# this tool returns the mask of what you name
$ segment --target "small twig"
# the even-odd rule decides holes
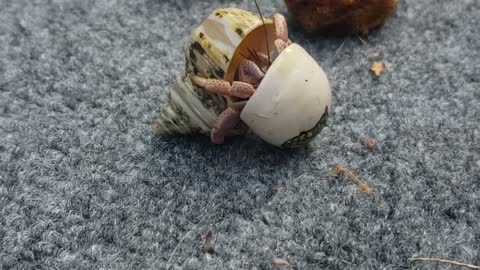
[[[344,40],[339,47],[335,53],[333,57],[334,60],[335,58],[339,52],[340,52],[344,45],[346,41],[346,39],[344,39]]]
[[[203,218],[188,231],[181,239],[172,252],[167,262],[167,264],[170,263],[170,262],[173,257],[173,256],[178,248],[188,235],[195,230],[199,225],[200,224],[208,217],[209,217],[209,213],[207,213],[207,214],[203,216]],[[217,208],[215,207],[208,212],[211,212],[215,210]]]
[[[349,175],[353,182],[358,185],[361,189],[368,193],[372,193],[373,192],[373,188],[372,188],[365,183],[363,182],[355,175],[349,170],[347,171],[347,175]]]
[[[289,265],[288,261],[281,259],[275,256],[273,256],[272,259],[272,266],[278,268],[286,268],[290,266],[290,263]]]
[[[480,266],[475,266],[475,265],[458,262],[444,259],[434,258],[430,258],[419,257],[415,258],[412,258],[412,260],[417,261],[437,262],[442,263],[446,263],[458,266],[466,267],[472,269],[480,269]]]
[[[368,43],[363,39],[362,39],[360,35],[357,35],[360,41],[362,42],[364,46],[368,46]]]
[[[267,54],[269,66],[270,68],[270,55],[269,44],[268,39],[267,30],[262,13],[258,4],[256,0],[254,0],[254,2],[259,13],[260,17],[262,21],[263,27],[264,29],[266,42]]]
[[[203,245],[203,249],[205,252],[212,253],[214,252],[213,245],[212,246],[213,235],[212,228],[210,227],[205,237],[204,243]]]
[[[362,181],[348,169],[346,169],[340,165],[337,165],[332,172],[332,176],[338,176],[345,173],[346,174],[351,178],[354,183],[358,185],[361,189],[368,193],[373,193],[374,190],[367,184]]]

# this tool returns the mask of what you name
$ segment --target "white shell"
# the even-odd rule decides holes
[[[254,133],[270,144],[278,146],[284,146],[285,142],[299,136],[299,140],[303,141],[314,137],[318,131],[313,130],[331,109],[331,92],[329,82],[323,70],[311,56],[300,46],[296,44],[292,44],[285,49],[275,60],[269,68],[254,95],[250,98],[241,114],[241,118]]]

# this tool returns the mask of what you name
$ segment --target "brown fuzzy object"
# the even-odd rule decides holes
[[[381,26],[386,22],[388,18],[396,8],[397,4],[397,0],[285,0],[290,13],[295,17],[305,30],[311,32],[318,31],[336,33],[361,33],[365,34],[372,29]]]

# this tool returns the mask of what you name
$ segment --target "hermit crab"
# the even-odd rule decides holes
[[[242,134],[248,129],[268,143],[276,146],[289,148],[304,145],[313,139],[327,124],[327,117],[331,110],[331,92],[328,80],[323,70],[311,56],[300,46],[289,39],[286,21],[282,15],[276,14],[270,19],[245,10],[233,8],[222,8],[212,12],[201,25],[194,29],[186,48],[186,71],[174,84],[167,96],[167,101],[161,108],[159,117],[155,120],[154,130],[157,135],[170,134],[204,133],[209,135],[212,143],[221,144],[228,137]]]

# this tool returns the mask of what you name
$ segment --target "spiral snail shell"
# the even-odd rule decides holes
[[[167,95],[167,101],[161,108],[159,117],[154,122],[154,132],[158,135],[167,134],[210,133],[212,141],[223,142],[223,137],[238,133],[228,131],[232,129],[241,130],[245,125],[263,140],[273,145],[283,147],[295,147],[307,144],[326,126],[328,115],[331,110],[331,94],[329,82],[324,72],[312,57],[300,46],[284,38],[283,47],[279,49],[277,42],[281,18],[263,18],[252,12],[234,8],[223,8],[213,11],[198,27],[194,29],[186,47],[186,66],[185,73],[179,77]],[[257,75],[258,83],[244,80],[249,77],[250,72]],[[259,63],[259,55],[267,56],[268,62],[266,66]],[[271,63],[270,55],[277,55]]]

